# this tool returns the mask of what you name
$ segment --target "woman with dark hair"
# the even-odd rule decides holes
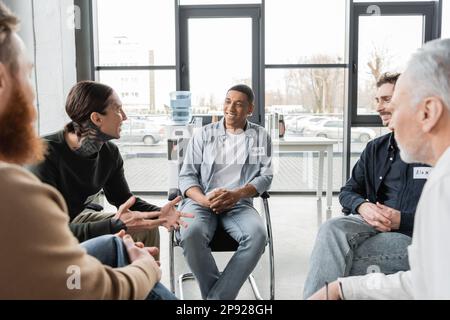
[[[173,206],[181,200],[178,198],[161,208],[146,202],[132,195],[124,175],[123,160],[117,146],[109,140],[120,138],[121,124],[127,119],[118,96],[109,86],[91,81],[81,81],[71,89],[66,102],[66,112],[72,121],[63,130],[44,137],[49,148],[44,161],[32,167],[31,171],[42,181],[53,186],[61,192],[67,204],[70,217],[70,228],[80,242],[102,235],[118,233],[121,229],[128,231],[136,241],[143,242],[146,247],[159,247],[159,237],[158,226],[162,225],[170,230],[186,224],[180,218],[185,215],[177,211]],[[124,203],[131,204],[130,209],[120,213],[109,213],[98,212],[93,200],[98,196],[103,189],[107,201],[118,208]]]

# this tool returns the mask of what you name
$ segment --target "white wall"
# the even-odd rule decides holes
[[[27,47],[30,55],[35,64],[36,81],[35,86],[37,90],[37,104],[39,111],[39,134],[44,135],[60,129],[69,121],[64,108],[67,95],[70,89],[76,82],[76,59],[74,30],[70,23],[71,15],[68,11],[73,4],[73,0],[4,0],[5,4],[21,19],[21,31],[19,32]],[[35,40],[33,34],[37,35]]]

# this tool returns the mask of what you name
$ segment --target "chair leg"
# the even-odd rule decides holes
[[[270,300],[274,300],[275,298],[275,281],[274,250],[273,237],[271,223],[270,212],[268,203],[267,199],[263,199],[264,210],[265,214],[267,229],[268,236],[269,252],[270,275]]]
[[[178,277],[178,284],[179,290],[180,300],[184,300],[183,283],[186,280],[195,280],[195,276],[190,272],[182,274]],[[250,284],[256,300],[263,300],[263,299],[260,293],[253,275],[251,273],[248,278],[248,280]]]
[[[175,236],[175,231],[171,231],[169,235],[169,259],[170,281],[170,285],[171,291],[174,295],[175,293],[175,273],[174,258]],[[193,275],[193,273],[184,273],[179,276],[178,280],[179,290],[180,300],[184,300],[183,286],[183,282],[184,280],[195,279]]]
[[[180,300],[184,300],[183,285],[183,281],[187,280],[191,280],[195,279],[193,273],[189,272],[190,273],[185,273],[180,275],[178,279],[178,283],[179,289]]]
[[[256,282],[252,274],[250,274],[248,278],[248,282],[249,281],[251,286],[256,299],[257,300],[263,300],[263,299],[256,284]]]
[[[174,231],[171,231],[169,235],[169,262],[170,282],[170,288],[172,293],[175,294],[175,279],[174,260]]]

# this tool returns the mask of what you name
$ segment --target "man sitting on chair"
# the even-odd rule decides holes
[[[246,120],[252,113],[254,106],[254,95],[251,88],[245,85],[236,85],[228,90],[224,105],[224,118],[220,121],[206,126],[190,140],[179,178],[179,186],[184,198],[179,210],[194,213],[196,218],[188,219],[189,227],[181,231],[181,245],[190,268],[198,281],[203,299],[221,299],[228,300],[235,299],[241,287],[253,270],[263,253],[267,240],[266,230],[263,221],[253,206],[252,198],[268,190],[273,177],[271,165],[271,140],[264,128]],[[218,270],[209,245],[219,224],[223,225],[224,230],[240,244],[222,274]]]
[[[391,132],[368,143],[359,160],[354,167],[350,178],[340,192],[339,199],[346,216],[334,218],[323,224],[319,230],[311,257],[309,271],[305,284],[303,298],[309,297],[328,282],[332,282],[339,277],[365,274],[369,272],[381,272],[388,274],[409,269],[407,247],[411,242],[416,207],[429,171],[428,165],[418,164],[408,164],[402,161],[395,137],[395,133]],[[388,126],[392,115],[388,108],[396,82],[400,75],[387,73],[382,75],[377,83],[377,94],[375,98],[377,109],[384,126]]]

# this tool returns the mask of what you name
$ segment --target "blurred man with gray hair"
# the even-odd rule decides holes
[[[410,270],[407,247],[411,244],[416,208],[430,170],[429,166],[418,163],[405,163],[401,158],[394,131],[392,131],[369,142],[354,166],[350,177],[340,191],[339,198],[345,215],[331,219],[322,224],[318,232],[309,263],[309,271],[304,285],[303,298],[308,298],[324,285],[342,277],[365,275],[370,272],[380,272],[387,274]],[[392,99],[396,83],[401,74],[388,72],[381,75],[377,82],[376,107],[384,126],[389,126],[392,115],[389,105]]]
[[[416,52],[409,62],[406,70],[399,78],[390,107],[393,113],[389,127],[394,131],[401,153],[402,159],[406,162],[421,162],[435,166],[425,186],[417,208],[412,244],[409,248],[410,271],[387,275],[379,273],[356,277],[341,278],[315,293],[311,299],[347,299],[450,299],[450,248],[447,235],[450,229],[450,150],[450,39],[431,41]]]

